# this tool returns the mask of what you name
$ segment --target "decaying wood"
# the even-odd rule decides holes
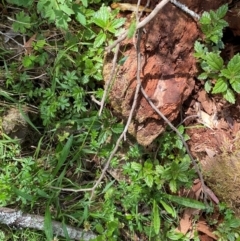
[[[0,208],[0,223],[8,225],[13,225],[20,228],[31,228],[44,231],[44,217],[37,215],[27,214],[23,214],[22,211],[3,207],[4,208]],[[66,229],[70,238],[70,239],[79,240],[89,241],[95,238],[96,238],[96,236],[93,232],[87,231],[82,230],[77,228],[66,225]],[[65,234],[61,223],[56,221],[52,221],[52,227],[54,235],[58,236],[65,237]]]

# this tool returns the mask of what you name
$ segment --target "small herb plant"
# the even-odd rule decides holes
[[[235,93],[240,93],[240,55],[236,54],[226,65],[220,55],[221,51],[219,51],[225,47],[222,41],[223,33],[223,29],[229,25],[223,18],[227,12],[228,8],[227,5],[223,5],[216,11],[204,12],[200,20],[201,28],[205,36],[204,43],[200,43],[199,41],[196,41],[194,46],[195,52],[194,56],[199,60],[201,68],[204,71],[197,77],[201,80],[205,80],[205,90],[214,94],[221,93],[226,100],[231,103],[235,103]]]

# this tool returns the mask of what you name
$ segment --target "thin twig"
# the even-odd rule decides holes
[[[193,11],[191,10],[185,5],[175,0],[170,0],[170,2],[179,8],[186,13],[191,16],[195,19],[198,20],[200,19],[200,15],[199,15]]]
[[[170,0],[162,0],[153,10],[145,19],[137,24],[136,29],[138,29],[142,28],[154,18],[158,13]],[[109,52],[119,43],[124,40],[127,36],[127,34],[128,30],[126,30],[117,40],[113,42],[113,44],[107,47],[106,50],[108,52]]]
[[[100,105],[99,116],[101,115],[104,105],[105,101],[109,88],[111,82],[112,82],[116,69],[116,65],[118,57],[119,50],[120,44],[117,44],[115,51],[114,57],[112,61],[112,67],[111,72],[109,78],[106,82],[103,95],[101,100]]]

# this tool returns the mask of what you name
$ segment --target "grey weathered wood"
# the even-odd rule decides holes
[[[23,212],[18,210],[2,207],[4,208],[0,208],[0,223],[2,223],[8,225],[12,225],[23,228],[31,228],[44,231],[44,217],[39,215],[25,214],[21,213]],[[89,231],[86,231],[66,225],[66,228],[70,239],[88,241],[92,240],[92,239],[96,238],[96,236],[93,232]],[[61,223],[56,221],[52,221],[52,223],[53,233],[57,236],[65,237],[64,231]]]

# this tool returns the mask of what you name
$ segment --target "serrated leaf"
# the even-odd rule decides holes
[[[116,124],[118,125],[114,125],[112,128],[112,130],[115,134],[119,134],[122,133],[124,128],[122,124]]]
[[[100,47],[106,40],[106,36],[107,37],[105,33],[101,31],[100,32],[95,39],[93,47],[96,48]]]
[[[238,73],[240,74],[240,57],[239,53],[235,55],[234,55],[232,59],[229,62],[227,66],[227,68],[231,74],[232,76]]]
[[[233,78],[230,80],[231,86],[234,90],[235,91],[238,93],[240,93],[240,76],[237,78]]]
[[[235,96],[233,91],[229,88],[228,88],[224,94],[223,92],[223,97],[229,102],[233,104],[235,103]]]
[[[222,78],[219,78],[216,83],[214,87],[213,88],[212,92],[213,94],[222,93],[226,91],[228,87],[228,82]]]
[[[223,66],[223,60],[219,55],[219,54],[211,52],[209,53],[207,53],[206,57],[206,61],[209,66],[214,70],[220,70],[218,71],[222,70]]]
[[[116,20],[115,18],[112,22],[111,20],[111,24],[110,27],[114,29],[118,29],[119,28],[125,23],[126,19],[124,18],[117,18]]]
[[[211,22],[211,18],[209,13],[208,12],[204,12],[201,17],[199,21],[200,21],[201,24],[206,25],[210,24]]]
[[[160,202],[164,208],[167,212],[169,214],[173,217],[175,218],[176,217],[176,213],[174,209],[164,202],[165,201],[160,200]]]
[[[208,77],[208,73],[204,72],[202,73],[198,76],[198,79],[203,80],[207,79]]]
[[[204,88],[208,94],[211,90],[212,88],[212,85],[210,81],[208,80],[207,80],[204,85]]]
[[[231,71],[228,69],[224,69],[221,71],[221,75],[227,78],[227,79],[231,79],[232,75]]]
[[[170,190],[174,193],[176,193],[177,189],[177,185],[175,180],[171,180],[169,183]]]
[[[143,167],[142,168],[142,164],[136,162],[132,162],[131,164],[131,168],[135,170],[136,171],[141,171]]]
[[[218,17],[219,18],[223,18],[226,14],[228,10],[228,6],[229,5],[225,4],[223,5],[219,8],[217,9],[216,14]]]
[[[178,177],[177,177],[179,181],[187,183],[185,182],[188,182],[188,179],[186,175],[184,174],[186,173],[179,173]]]
[[[59,4],[59,9],[61,10],[65,13],[70,16],[70,15],[74,14],[74,11],[65,4]]]
[[[94,15],[92,19],[93,22],[100,27],[104,29],[106,29],[108,27],[110,15],[108,8],[104,6],[102,6]]]
[[[176,203],[180,204],[180,205],[188,207],[198,209],[202,209],[200,210],[206,209],[206,208],[205,204],[196,200],[188,198],[182,197],[166,194],[164,194],[164,198],[165,197],[169,200]]]
[[[176,143],[175,146],[179,149],[181,150],[183,148],[183,144],[181,140],[179,138],[177,141],[176,139]]]
[[[147,185],[151,188],[153,185],[153,176],[150,174],[147,175],[146,174],[144,179]]]
[[[212,35],[211,37],[210,35],[210,39],[213,43],[217,44],[221,38],[221,36],[217,35]]]
[[[158,206],[156,203],[155,199],[153,202],[153,225],[155,233],[155,234],[159,234],[160,230],[160,218]]]
[[[183,134],[185,130],[184,126],[182,125],[181,125],[177,128],[181,135],[182,134]]]

